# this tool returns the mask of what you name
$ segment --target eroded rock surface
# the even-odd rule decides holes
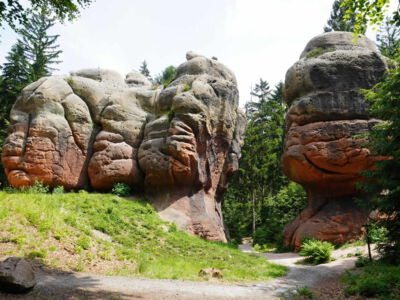
[[[34,273],[31,264],[25,260],[21,258],[15,257],[10,257],[0,263],[0,290],[11,293],[23,293],[28,291],[36,285],[36,281]]]
[[[317,36],[308,43],[299,60],[287,71],[285,86],[285,99],[290,106],[286,118],[287,132],[282,163],[283,171],[288,177],[304,186],[308,194],[308,206],[294,221],[286,226],[284,233],[284,243],[299,249],[302,237],[313,237],[338,243],[342,243],[360,237],[362,227],[369,213],[355,203],[354,198],[367,199],[368,195],[363,194],[356,189],[356,183],[363,179],[358,171],[371,169],[377,161],[384,158],[375,156],[365,146],[365,135],[378,121],[369,117],[368,107],[359,90],[370,88],[381,79],[387,67],[385,59],[377,51],[374,44],[365,37],[360,38],[356,46],[352,41],[353,37],[351,33],[343,32],[332,32]]]
[[[25,88],[12,109],[10,134],[5,143],[2,157],[9,183],[16,187],[31,185],[37,180],[52,187],[61,185],[68,189],[92,187],[98,190],[110,190],[115,183],[122,182],[138,189],[145,189],[151,201],[164,219],[175,222],[183,229],[210,240],[227,241],[221,210],[221,194],[226,190],[228,177],[237,169],[245,126],[244,114],[238,109],[238,90],[234,74],[217,60],[188,52],[187,61],[178,67],[176,77],[169,86],[163,89],[154,89],[146,77],[137,73],[129,73],[124,80],[117,72],[100,69],[89,69],[71,73],[71,76],[53,76],[41,79]]]

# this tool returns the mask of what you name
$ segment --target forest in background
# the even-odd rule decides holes
[[[279,244],[283,227],[297,215],[306,205],[307,194],[302,187],[290,181],[281,173],[280,161],[285,133],[284,117],[287,107],[283,99],[281,83],[271,89],[267,80],[259,79],[249,94],[240,96],[249,98],[244,108],[248,121],[245,141],[240,162],[240,169],[231,179],[229,188],[224,197],[223,212],[233,242],[240,242],[242,237],[252,236],[255,243],[263,244],[272,243]],[[2,145],[7,134],[9,112],[16,98],[25,86],[41,77],[50,75],[59,61],[59,55],[62,51],[57,44],[58,35],[49,35],[48,30],[58,20],[67,20],[76,17],[80,9],[89,5],[91,1],[80,0],[76,3],[69,1],[56,1],[48,0],[32,5],[32,11],[25,10],[15,1],[10,1],[7,5],[0,0],[0,22],[9,24],[19,34],[19,38],[10,50],[1,68],[0,85],[0,118],[0,141]],[[393,217],[382,225],[387,227],[389,232],[389,242],[382,246],[390,254],[400,253],[400,205],[398,200],[400,196],[399,159],[399,115],[398,106],[400,88],[398,69],[393,69],[384,81],[365,95],[371,103],[371,113],[377,117],[386,121],[374,130],[370,137],[370,145],[376,152],[394,158],[382,163],[376,171],[367,172],[366,176],[373,177],[376,184],[362,187],[379,195],[369,204],[372,208],[377,208]],[[390,19],[384,19],[383,9],[386,1],[359,1],[337,0],[333,2],[331,15],[322,31],[349,31],[363,34],[368,26],[374,26],[381,29],[377,34],[377,44],[381,53],[392,60],[393,66],[397,65],[400,42],[399,37],[399,15],[396,11]],[[153,78],[145,60],[138,69],[156,84],[167,86],[175,74],[175,66],[169,66]],[[7,183],[1,167],[0,176],[4,187]],[[384,195],[378,193],[383,190],[390,191]]]

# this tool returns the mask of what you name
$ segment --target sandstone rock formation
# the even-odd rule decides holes
[[[291,179],[303,185],[308,194],[308,206],[293,222],[287,225],[284,231],[284,244],[300,248],[301,237],[313,237],[338,243],[342,243],[360,236],[362,226],[366,221],[368,212],[361,208],[355,203],[354,198],[365,199],[369,197],[356,189],[356,183],[363,180],[358,171],[371,169],[376,161],[384,158],[374,156],[364,145],[366,141],[363,137],[378,121],[369,117],[367,104],[358,90],[370,88],[379,81],[387,68],[386,60],[378,53],[373,42],[364,37],[358,39],[358,44],[354,44],[352,34],[345,32],[332,32],[318,35],[308,43],[299,60],[287,71],[285,85],[285,99],[290,107],[286,117],[287,132],[282,160],[283,171]]]
[[[61,185],[68,189],[91,187],[97,190],[110,190],[115,183],[121,182],[146,191],[150,199],[164,219],[175,222],[182,228],[194,234],[212,240],[227,241],[221,211],[221,194],[226,190],[228,177],[237,169],[245,125],[244,115],[238,108],[238,90],[234,74],[217,60],[188,52],[187,61],[178,67],[176,77],[169,86],[163,89],[153,89],[149,80],[139,73],[129,73],[124,80],[120,75],[112,71],[99,69],[89,69],[71,73],[71,76],[54,76],[43,78],[25,88],[12,109],[10,133],[4,145],[2,158],[9,183],[15,187],[30,185],[36,180],[53,187]]]
[[[21,258],[14,257],[10,257],[0,263],[0,290],[11,293],[22,293],[26,292],[31,289],[36,285],[36,281],[34,273],[31,264],[25,260]]]

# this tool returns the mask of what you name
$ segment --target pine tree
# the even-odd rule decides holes
[[[387,18],[384,23],[380,29],[380,31],[377,35],[377,44],[380,51],[384,56],[391,58],[395,58],[399,54],[400,48],[400,28],[394,24],[391,19]]]
[[[148,66],[146,60],[144,60],[141,65],[139,69],[139,72],[145,76],[151,81],[152,80],[149,69],[148,70]]]
[[[7,135],[10,110],[16,99],[26,85],[44,76],[50,75],[53,70],[52,64],[59,63],[57,59],[61,51],[57,49],[56,41],[59,35],[49,35],[47,31],[54,25],[54,21],[46,19],[44,14],[39,15],[35,14],[28,21],[24,22],[24,28],[18,31],[20,37],[10,51],[6,57],[6,61],[1,68],[0,89],[0,148],[3,143]],[[3,169],[0,165],[0,181],[5,181],[5,177]]]
[[[292,183],[289,188],[289,180],[281,173],[280,160],[283,149],[283,142],[285,127],[285,117],[286,107],[282,98],[282,82],[271,91],[267,82],[261,78],[259,82],[250,93],[254,99],[246,104],[246,112],[248,120],[248,125],[238,172],[233,177],[227,192],[224,196],[224,216],[232,238],[239,239],[245,235],[252,235],[258,239],[262,238],[271,242],[276,242],[286,222],[290,221],[304,205],[305,193],[301,187]],[[293,214],[287,211],[287,207],[291,207]],[[295,195],[300,195],[292,198],[286,195]],[[279,207],[285,213],[279,213]],[[273,228],[267,224],[275,224]],[[284,196],[285,201],[281,201]],[[278,193],[281,197],[277,198]]]
[[[19,40],[23,45],[26,57],[30,64],[30,81],[36,81],[42,77],[50,75],[56,69],[51,66],[60,63],[58,58],[62,51],[57,49],[60,47],[56,43],[59,35],[51,35],[47,32],[55,23],[53,19],[48,19],[45,12],[40,14],[33,14],[27,21],[23,23],[23,28],[18,31],[23,40]]]
[[[341,0],[335,0],[332,6],[332,9],[330,17],[327,22],[327,23],[324,27],[324,32],[339,31],[343,31],[352,32],[354,31],[355,21],[355,14],[351,14],[348,19],[343,18],[346,14],[347,9],[348,9],[346,5],[341,4],[345,1]]]

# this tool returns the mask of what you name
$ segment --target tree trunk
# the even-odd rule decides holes
[[[252,190],[252,210],[253,218],[253,222],[252,226],[253,236],[255,235],[256,223],[256,217],[255,200],[255,192],[253,188]]]

